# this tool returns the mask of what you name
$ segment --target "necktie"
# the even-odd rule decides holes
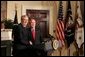
[[[32,31],[33,40],[35,40],[35,30],[33,28]]]

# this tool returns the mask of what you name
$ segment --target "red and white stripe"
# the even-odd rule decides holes
[[[57,38],[60,43],[60,47],[62,47],[64,44],[65,35],[64,34],[64,22],[58,19],[57,21],[56,28],[57,32],[56,33]]]

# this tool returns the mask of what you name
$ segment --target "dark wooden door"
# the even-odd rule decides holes
[[[40,21],[40,26],[43,37],[46,38],[48,33],[46,32],[48,32],[47,28],[47,24],[46,26],[47,22],[45,21]]]
[[[49,20],[49,17],[48,19],[49,15],[49,11],[47,10],[31,10],[27,9],[26,12],[26,13],[30,18],[34,18],[32,17],[36,18],[40,26],[43,37],[43,38],[47,38],[49,33],[49,22],[48,24]]]

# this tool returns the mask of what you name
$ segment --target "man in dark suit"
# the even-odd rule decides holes
[[[39,25],[37,25],[37,23],[35,19],[33,17],[31,20],[30,18],[30,22],[31,30],[30,28],[31,34],[31,43],[34,48],[32,50],[33,53],[34,51],[35,55],[44,55],[42,56],[46,55],[46,54],[43,49],[44,49],[44,46],[42,44],[43,42],[42,33],[40,29]]]
[[[31,44],[30,40],[31,42],[30,37],[31,39],[30,35],[28,25],[27,27],[28,21],[28,17],[26,15],[22,15],[24,16],[21,16],[21,23],[16,26],[16,28],[13,28],[13,33],[14,37],[12,38],[14,38],[13,47],[13,55],[16,56],[28,56],[29,52],[28,53],[28,48]]]

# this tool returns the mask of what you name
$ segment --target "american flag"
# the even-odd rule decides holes
[[[64,41],[65,37],[64,32],[64,25],[63,14],[63,10],[62,1],[60,1],[59,9],[57,22],[56,25],[56,35],[57,39],[59,42],[59,47],[65,46],[64,45]]]

